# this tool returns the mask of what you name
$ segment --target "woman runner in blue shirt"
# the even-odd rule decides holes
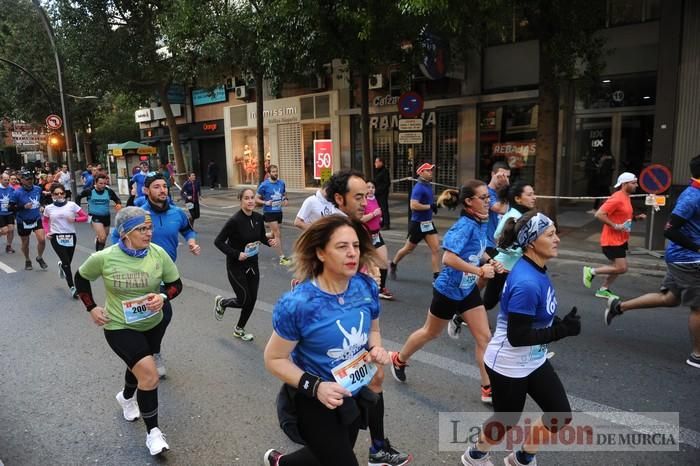
[[[265,464],[273,466],[304,465],[358,465],[353,449],[362,420],[357,403],[358,396],[376,372],[376,364],[388,364],[389,356],[382,346],[378,319],[379,313],[378,287],[372,278],[357,271],[377,258],[369,237],[360,223],[345,216],[331,215],[317,220],[300,236],[295,245],[294,266],[296,276],[301,282],[291,291],[282,296],[273,309],[273,332],[264,352],[265,368],[285,383],[298,389],[293,399],[296,406],[299,431],[307,446],[286,456],[275,450],[269,450],[264,454]]]

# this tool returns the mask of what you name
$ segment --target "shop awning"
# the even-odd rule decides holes
[[[133,141],[127,141],[127,142],[119,144],[112,148],[111,147],[112,155],[119,157],[128,154],[146,155],[157,154],[157,148],[153,147]]]

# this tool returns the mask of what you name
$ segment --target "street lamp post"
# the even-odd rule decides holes
[[[57,71],[60,99],[65,137],[64,138],[66,149],[68,169],[71,175],[71,191],[77,197],[77,186],[72,164],[72,145],[68,114],[66,110],[64,91],[63,84],[62,66],[59,54],[55,43],[53,30],[47,16],[45,11],[38,0],[32,0],[32,2],[37,9],[47,34],[54,53]]]

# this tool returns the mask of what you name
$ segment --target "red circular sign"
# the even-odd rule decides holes
[[[53,115],[49,115],[46,119],[46,124],[49,129],[56,130],[60,129],[62,125],[62,120],[58,115],[52,114]]]
[[[405,92],[399,97],[398,104],[398,111],[403,118],[414,118],[419,116],[423,112],[424,104],[422,96],[415,92]]]
[[[639,179],[639,183],[642,189],[648,193],[653,194],[663,193],[669,189],[672,183],[672,178],[671,171],[666,166],[659,164],[652,164],[644,169],[640,174]]]

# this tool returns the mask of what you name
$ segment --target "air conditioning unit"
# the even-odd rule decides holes
[[[380,89],[384,87],[383,79],[383,75],[381,74],[374,74],[369,76],[369,89]]]
[[[237,99],[246,99],[247,97],[247,91],[246,86],[236,86],[235,89],[235,95]]]

